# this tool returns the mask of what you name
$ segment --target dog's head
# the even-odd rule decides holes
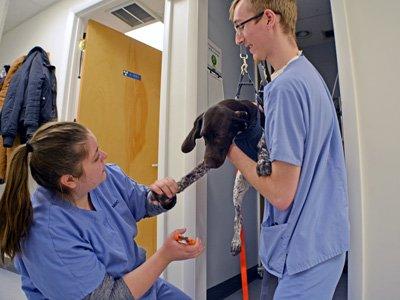
[[[198,116],[195,121],[192,129],[186,138],[182,145],[181,150],[185,153],[192,151],[196,144],[196,140],[202,137],[204,138],[206,147],[204,157],[204,161],[207,167],[212,168],[219,168],[224,162],[230,146],[237,133],[246,129],[248,116],[247,111],[237,111],[230,109],[225,106],[216,104],[216,105],[211,107],[204,113]]]

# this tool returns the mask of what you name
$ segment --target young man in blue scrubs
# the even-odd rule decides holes
[[[83,126],[72,122],[55,122],[44,125],[36,132],[28,143],[17,148],[11,162],[5,189],[0,202],[0,257],[4,260],[5,254],[15,259],[15,265],[22,278],[22,288],[29,299],[186,299],[190,299],[187,295],[159,277],[162,272],[172,261],[196,258],[204,250],[201,241],[197,239],[195,245],[182,245],[174,239],[176,235],[184,233],[184,229],[177,230],[168,237],[161,248],[147,260],[145,251],[136,244],[137,222],[143,218],[159,214],[173,207],[176,202],[177,183],[171,179],[158,180],[148,188],[129,178],[118,166],[105,164],[106,153],[100,149],[93,134]],[[158,194],[163,194],[172,199],[170,203],[161,204],[148,197],[150,190]],[[32,176],[39,185],[34,194],[30,197],[27,183],[29,165]]]
[[[267,60],[273,67],[275,71],[272,75],[272,81],[264,88],[265,136],[272,163],[272,174],[268,177],[259,177],[256,173],[256,163],[243,152],[239,141],[231,147],[228,158],[246,178],[266,199],[265,204],[264,218],[262,223],[259,250],[261,260],[267,272],[278,277],[279,281],[273,299],[332,299],[337,284],[341,275],[345,261],[345,254],[349,247],[349,229],[347,183],[344,157],[340,131],[333,103],[326,85],[318,72],[297,47],[295,36],[295,27],[297,16],[296,0],[234,0],[231,5],[230,16],[236,32],[235,43],[245,45],[256,61]],[[261,299],[267,296],[267,283],[264,279]]]

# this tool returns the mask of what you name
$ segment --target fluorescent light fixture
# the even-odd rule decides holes
[[[163,42],[164,26],[162,22],[157,22],[153,23],[125,33],[126,35],[146,44],[161,51],[163,50]]]

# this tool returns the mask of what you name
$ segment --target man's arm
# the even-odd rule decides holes
[[[281,161],[272,161],[272,173],[270,176],[262,177],[258,176],[256,172],[256,163],[245,154],[234,144],[232,144],[228,154],[228,158],[231,162],[244,176],[251,185],[276,208],[283,211],[289,207],[293,201],[297,188],[299,180],[301,168],[297,166]]]

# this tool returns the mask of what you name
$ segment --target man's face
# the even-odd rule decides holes
[[[254,60],[263,60],[267,59],[268,47],[270,43],[268,40],[268,33],[266,29],[266,15],[262,15],[259,17],[251,20],[240,26],[236,28],[236,32],[235,41],[237,45],[242,44],[247,47],[249,51],[253,56]],[[235,26],[259,14],[261,12],[254,12],[251,7],[247,0],[241,0],[234,9],[233,22]]]

